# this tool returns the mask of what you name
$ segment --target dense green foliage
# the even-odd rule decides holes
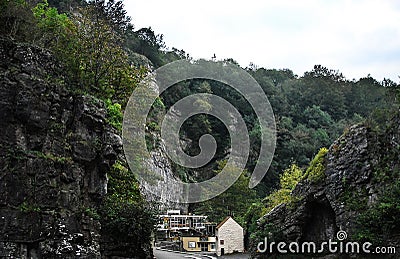
[[[297,165],[293,164],[288,168],[284,172],[280,177],[280,188],[270,194],[265,198],[266,208],[265,213],[269,212],[276,206],[283,203],[290,205],[300,199],[300,197],[295,197],[292,195],[292,191],[300,180],[304,178],[302,171]]]
[[[208,215],[210,221],[219,223],[228,215],[232,216],[240,225],[245,226],[246,222],[245,219],[245,215],[248,209],[248,206],[257,201],[257,196],[255,191],[248,188],[249,181],[250,179],[246,172],[242,172],[242,173],[236,182],[226,191],[220,195],[210,200],[200,203],[200,205],[196,207],[195,212],[197,214],[201,214]],[[218,168],[216,171],[217,175],[225,166],[227,161],[218,162]],[[237,168],[228,168],[228,172],[237,170]]]
[[[0,35],[4,36],[20,41],[33,41],[35,37],[36,32],[35,27],[36,29],[35,19],[32,13],[31,7],[23,0],[16,0],[12,1],[4,0],[0,0],[0,18],[1,24],[0,31]]]
[[[317,182],[321,180],[325,177],[325,173],[324,156],[327,154],[328,150],[327,148],[321,148],[318,153],[310,163],[310,164],[305,173],[304,177],[313,182]]]
[[[297,202],[301,201],[303,197],[296,196],[292,193],[298,183],[306,178],[302,169],[295,164],[292,164],[286,169],[280,177],[280,186],[266,197],[262,202],[253,203],[249,208],[246,214],[247,223],[246,228],[248,232],[246,239],[248,245],[249,240],[263,240],[263,238],[268,237],[272,241],[279,240],[282,234],[278,230],[281,226],[276,226],[265,222],[263,216],[272,211],[277,206],[282,205],[286,206],[290,209],[293,209]],[[263,225],[262,229],[259,228],[259,224]]]
[[[105,102],[107,108],[109,120],[108,118],[109,125],[110,124],[114,127],[119,130],[122,130],[122,123],[123,115],[121,109],[121,105],[118,103],[114,103],[114,105],[110,99],[107,99]]]
[[[294,162],[301,167],[307,166],[320,148],[329,146],[349,126],[364,121],[372,115],[376,115],[376,110],[384,113],[393,108],[393,100],[384,84],[378,82],[371,77],[363,78],[358,81],[350,81],[344,78],[340,73],[321,66],[315,66],[313,71],[305,73],[302,77],[295,76],[290,70],[260,69],[248,71],[259,83],[270,100],[275,116],[277,124],[277,145],[273,162],[262,184],[256,187],[261,198],[277,186],[279,174]],[[250,155],[247,166],[248,171],[251,172],[257,162],[260,147],[261,135],[259,124],[255,115],[248,103],[240,94],[231,88],[218,82],[199,80],[190,80],[176,85],[164,93],[162,97],[167,109],[177,101],[193,93],[205,92],[215,94],[224,98],[234,105],[241,113],[248,127],[251,142]],[[190,118],[183,126],[181,133],[182,139],[189,139],[191,144],[186,147],[188,153],[195,154],[199,153],[198,140],[200,136],[207,133],[213,135],[218,144],[216,160],[224,159],[229,149],[230,142],[225,126],[217,119],[211,116],[201,115]],[[186,174],[195,175],[191,170],[187,170]]]
[[[127,243],[133,243],[140,247],[144,244],[150,243],[151,233],[155,223],[152,211],[140,194],[139,185],[131,171],[122,162],[116,161],[108,175],[109,179],[108,190],[107,196],[101,209],[103,226],[103,231],[107,233],[112,233],[114,238]]]
[[[354,239],[361,241],[367,241],[371,242],[375,245],[385,245],[384,241],[400,232],[400,220],[398,216],[400,213],[400,179],[395,179],[393,184],[388,185],[384,194],[382,194],[377,203],[369,208],[365,207],[357,211],[360,213],[358,217],[356,233],[354,235]]]

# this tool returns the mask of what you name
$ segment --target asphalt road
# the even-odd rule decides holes
[[[154,254],[157,259],[183,259],[181,258],[190,259],[216,259],[216,257],[214,256],[203,255],[199,254],[193,255],[187,254],[183,254],[172,252],[158,250],[154,249]]]
[[[240,259],[245,259],[249,258],[249,254],[242,254],[228,255],[220,257],[218,257],[210,255],[203,255],[199,253],[193,254],[182,254],[173,252],[163,251],[155,249],[154,250],[154,254],[157,259],[183,259],[181,258],[190,259]]]

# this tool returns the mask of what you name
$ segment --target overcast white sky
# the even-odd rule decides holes
[[[137,30],[143,27],[152,27],[157,34],[163,34],[167,47],[183,49],[193,57],[210,59],[215,52],[217,59],[233,58],[244,68],[252,62],[260,67],[271,68],[288,68],[301,77],[305,71],[310,71],[316,63],[341,72],[349,79],[358,79],[369,74],[379,80],[390,78],[396,82],[400,82],[400,1],[396,0],[251,0],[242,1],[214,0],[190,1],[169,0],[165,1],[145,0],[125,0],[125,6]]]

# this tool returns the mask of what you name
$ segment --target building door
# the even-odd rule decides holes
[[[208,250],[208,243],[199,243],[200,247],[202,252],[207,252]]]
[[[221,248],[221,256],[224,255],[224,248]]]

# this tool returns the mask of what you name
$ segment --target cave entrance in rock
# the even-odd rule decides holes
[[[308,217],[306,219],[305,223],[303,227],[303,232],[302,241],[309,241],[320,242],[327,241],[330,239],[334,239],[336,235],[337,229],[335,215],[334,211],[330,205],[328,201],[324,202],[310,202],[306,207]]]

